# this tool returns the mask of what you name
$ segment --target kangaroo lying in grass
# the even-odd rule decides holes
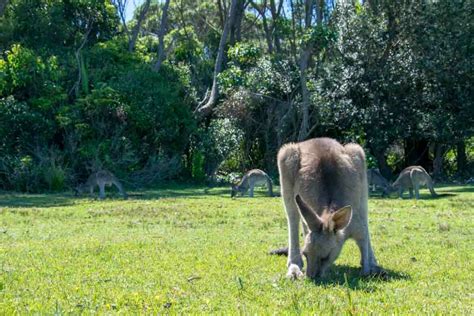
[[[93,195],[94,188],[97,186],[99,187],[99,198],[104,200],[105,196],[105,186],[111,186],[112,184],[116,186],[122,196],[126,199],[128,196],[119,180],[110,172],[105,170],[103,170],[91,174],[86,182],[76,187],[76,195],[80,195],[88,191],[90,192],[90,195]]]
[[[253,197],[254,191],[255,186],[266,184],[268,191],[269,196],[272,197],[273,195],[271,178],[263,171],[259,169],[252,169],[245,174],[241,180],[238,185],[232,185],[231,196],[232,197],[236,196],[239,192],[242,197],[249,190],[249,197]]]
[[[368,185],[372,187],[372,191],[376,191],[375,190],[376,185],[382,189],[382,197],[383,197],[387,196],[390,192],[391,190],[391,186],[389,182],[383,177],[379,170],[375,168],[372,168],[367,170],[367,177]]]
[[[419,166],[409,166],[402,171],[392,186],[394,191],[398,190],[399,197],[403,199],[403,194],[406,189],[410,190],[409,191],[409,197],[413,199],[413,188],[415,191],[415,195],[416,199],[420,199],[419,193],[419,189],[421,185],[426,185],[430,192],[433,197],[437,196],[436,192],[434,191],[432,178],[430,176],[423,167]]]
[[[307,261],[306,276],[310,278],[322,277],[338,256],[346,239],[354,238],[360,250],[362,270],[363,275],[374,274],[384,272],[378,265],[371,245],[368,224],[368,191],[365,158],[364,152],[360,146],[355,144],[342,145],[330,138],[316,138],[302,142],[286,144],[278,152],[278,163],[282,195],[288,221],[289,239],[288,262],[288,276],[294,278],[302,276],[303,262],[299,242],[299,228],[300,216],[303,220],[304,244],[302,252]]]

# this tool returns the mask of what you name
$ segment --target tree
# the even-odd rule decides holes
[[[235,20],[237,5],[238,0],[232,0],[231,5],[220,40],[214,70],[212,86],[208,99],[205,97],[196,110],[197,113],[202,116],[206,116],[209,115],[214,105],[217,100],[219,92],[218,85],[218,75],[222,72],[225,50],[225,46],[230,28],[233,26]],[[204,104],[205,100],[207,102]]]
[[[164,5],[162,9],[162,13],[160,26],[159,35],[158,33],[159,42],[157,60],[154,66],[154,70],[158,72],[160,70],[162,62],[163,62],[165,52],[164,43],[164,37],[167,29],[168,21],[168,10],[170,2],[170,0],[166,0]]]
[[[9,0],[0,0],[0,17],[2,16],[5,10]]]
[[[135,48],[137,39],[143,22],[148,12],[150,6],[151,0],[145,0],[145,2],[142,6],[140,12],[140,13],[136,21],[136,23],[132,30],[131,34],[129,37],[129,51],[132,52]]]

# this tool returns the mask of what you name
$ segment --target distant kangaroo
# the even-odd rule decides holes
[[[76,187],[76,195],[82,194],[85,192],[89,191],[92,196],[94,189],[97,185],[99,188],[99,198],[104,200],[105,196],[105,186],[111,186],[112,184],[116,186],[122,196],[123,196],[126,200],[128,196],[119,180],[110,172],[105,170],[102,170],[91,174],[86,182]]]
[[[287,216],[289,235],[288,266],[287,276],[293,279],[302,275],[303,260],[301,254],[299,242],[299,221],[303,218],[304,244],[302,252],[307,261],[306,276],[310,278],[322,277],[338,256],[346,239],[354,238],[360,250],[362,271],[363,275],[383,273],[382,269],[378,265],[371,245],[368,224],[368,190],[365,157],[363,149],[358,144],[348,144],[343,146],[335,140],[328,138],[315,138],[303,142],[286,144],[280,148],[278,155],[278,166],[280,174],[281,191]]]
[[[372,191],[375,191],[375,187],[377,186],[381,188],[382,188],[382,197],[383,197],[387,196],[390,192],[391,190],[391,186],[387,179],[384,178],[378,169],[374,168],[372,168],[367,170],[367,177],[368,185],[372,185]]]
[[[413,199],[413,188],[415,191],[415,198],[418,199],[420,198],[419,193],[419,189],[421,185],[426,185],[430,192],[433,197],[437,196],[436,192],[434,191],[432,178],[430,176],[422,166],[409,166],[402,171],[392,186],[393,190],[398,190],[399,196],[402,199],[404,190],[409,189],[409,197]]]
[[[252,169],[245,174],[241,180],[238,185],[232,185],[231,196],[232,197],[236,196],[239,192],[242,197],[249,190],[249,197],[254,197],[254,190],[255,186],[260,185],[266,184],[268,191],[269,196],[273,198],[272,183],[271,178],[263,171],[259,169]]]

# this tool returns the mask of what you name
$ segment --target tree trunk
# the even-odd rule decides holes
[[[130,37],[129,44],[129,52],[130,52],[134,51],[136,44],[137,39],[141,28],[141,25],[149,9],[150,4],[151,0],[146,0],[141,11],[137,21],[137,23],[132,30],[132,33]]]
[[[304,48],[301,53],[300,62],[300,81],[302,97],[301,109],[302,111],[302,117],[299,134],[298,135],[298,141],[302,141],[308,136],[309,126],[309,113],[310,97],[309,92],[307,86],[307,78],[306,73],[308,66],[311,53],[310,48]]]
[[[296,62],[297,57],[296,38],[296,29],[297,31],[296,19],[295,15],[296,15],[295,11],[296,9],[294,4],[292,0],[290,0],[290,9],[292,13],[291,16],[291,36],[289,37],[290,45],[290,51],[293,58]]]
[[[238,0],[232,0],[231,6],[229,12],[221,37],[215,64],[213,78],[213,82],[210,95],[208,100],[206,104],[198,107],[196,111],[202,116],[206,116],[211,113],[212,108],[217,100],[219,92],[218,91],[218,86],[217,77],[222,70],[224,56],[225,50],[225,46],[229,31],[235,19],[235,15],[237,3]]]
[[[241,24],[244,16],[244,12],[246,5],[245,1],[243,0],[237,0],[237,4],[234,23],[231,25],[230,34],[230,45],[234,45],[236,42],[240,42],[241,40]]]
[[[154,66],[154,70],[158,72],[160,70],[164,57],[164,37],[167,27],[167,19],[168,11],[170,0],[166,0],[162,10],[163,10],[161,19],[159,35],[159,36],[158,59]]]
[[[280,16],[284,1],[285,0],[280,0],[279,4],[278,5],[278,9],[275,3],[275,0],[270,0],[270,9],[272,17],[272,20],[271,31],[273,35],[273,40],[275,45],[275,49],[277,53],[281,53],[281,46],[280,35],[277,22]]]
[[[433,170],[433,177],[436,179],[441,179],[443,176],[443,165],[444,155],[446,151],[445,149],[446,147],[442,144],[436,143],[434,147],[434,151]]]
[[[371,147],[371,151],[375,158],[376,158],[378,167],[382,175],[387,179],[392,179],[392,172],[390,168],[387,163],[386,157],[384,151],[372,148]]]
[[[456,153],[457,151],[456,157],[457,173],[459,177],[463,177],[463,176],[467,175],[467,160],[466,149],[466,145],[464,141],[463,141],[456,143]]]
[[[325,2],[324,0],[318,0],[317,11],[317,22],[319,26],[323,21],[324,16]]]
[[[273,43],[272,38],[271,31],[269,28],[267,19],[265,13],[266,12],[267,0],[264,0],[263,4],[261,9],[254,1],[250,0],[250,3],[255,10],[259,13],[262,18],[262,23],[264,31],[268,49],[268,53],[271,54],[273,53]]]
[[[298,141],[302,141],[308,136],[309,126],[309,113],[310,97],[309,92],[307,86],[307,78],[306,74],[310,59],[312,50],[311,45],[303,43],[301,48],[300,61],[300,80],[302,99],[301,107],[302,117],[300,128],[298,136]],[[311,27],[313,4],[313,0],[305,0],[305,30],[309,30]]]
[[[125,32],[127,37],[130,43],[131,38],[130,33],[127,26],[126,20],[125,11],[127,5],[127,1],[129,0],[111,0],[112,4],[116,7],[117,10]],[[4,0],[0,0],[0,2],[2,1]]]
[[[225,25],[225,14],[226,14],[221,2],[221,0],[217,0],[217,4],[219,15],[219,19],[221,26],[222,29],[224,29]]]
[[[8,0],[0,0],[0,17],[3,16],[5,10],[8,3]]]
[[[268,53],[271,54],[273,53],[273,43],[271,34],[270,30],[268,26],[267,20],[265,15],[263,12],[262,17],[262,21],[265,34],[265,36],[268,48]]]
[[[406,166],[419,165],[423,167],[428,171],[432,171],[432,162],[429,156],[429,145],[427,140],[418,140],[406,139],[405,142],[405,158],[404,158]]]

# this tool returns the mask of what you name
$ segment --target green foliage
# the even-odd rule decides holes
[[[262,53],[258,46],[255,45],[255,43],[251,43],[238,42],[234,46],[229,48],[227,53],[229,60],[242,68],[247,68],[255,65],[260,57],[261,57]]]
[[[118,18],[114,7],[110,1],[96,0],[62,1],[40,0],[11,0],[9,6],[7,13],[8,18],[12,27],[10,35],[9,42],[19,42],[39,50],[50,50],[58,52],[63,50],[68,47],[79,45],[90,27],[90,41],[100,41],[109,39],[115,34],[118,23]]]
[[[0,99],[0,137],[1,141],[0,146],[0,152],[2,157],[9,155],[23,154],[32,149],[32,147],[47,143],[47,140],[54,135],[54,122],[52,122],[42,113],[25,102],[19,101],[11,96],[6,98]]]
[[[301,39],[304,45],[313,47],[314,50],[318,52],[328,47],[332,43],[336,41],[337,35],[334,29],[325,25],[321,24],[313,27],[309,29],[302,35]]]
[[[197,150],[193,152],[192,159],[192,166],[191,175],[194,180],[200,182],[204,181],[206,178],[206,174],[204,168],[204,155],[201,151]]]
[[[0,61],[0,96],[7,96],[11,94],[15,95],[19,99],[30,99],[31,103],[36,103],[41,106],[43,106],[43,110],[49,110],[52,105],[56,102],[64,101],[65,97],[63,92],[58,84],[64,76],[64,74],[60,67],[56,56],[50,56],[46,58],[36,55],[34,51],[15,43],[10,50],[6,51],[6,58]],[[47,99],[53,102],[44,102]]]
[[[76,183],[93,169],[106,168],[126,178],[145,168],[149,168],[154,156],[178,157],[186,151],[190,134],[195,130],[196,126],[191,110],[191,100],[187,90],[192,92],[190,74],[180,66],[173,68],[165,65],[160,73],[154,72],[146,62],[147,58],[143,53],[131,54],[127,52],[127,46],[121,37],[81,50],[79,67],[72,50],[69,55],[38,56],[35,50],[15,43],[0,62],[0,98],[0,121],[1,157],[3,161],[1,187],[28,191],[57,190]],[[37,153],[52,147],[62,148],[64,159],[56,161],[41,158]],[[75,99],[66,93],[74,84],[79,70],[81,74],[80,98]],[[31,157],[31,165],[26,166],[21,163],[24,156]],[[69,66],[70,74],[61,65]]]
[[[192,176],[200,178],[258,167],[276,175],[275,155],[283,143],[297,140],[303,119],[303,85],[308,89],[310,137],[331,136],[343,142],[354,141],[365,146],[371,167],[388,162],[387,173],[411,163],[418,163],[418,156],[427,157],[421,163],[430,170],[434,147],[447,149],[445,170],[448,175],[456,175],[458,154],[452,148],[473,136],[474,117],[471,52],[473,3],[469,1],[428,1],[399,3],[386,0],[331,3],[327,1],[314,2],[312,27],[304,28],[307,8],[303,2],[257,2],[238,13],[225,49],[223,71],[218,75],[219,97],[211,115],[203,120],[192,113],[213,81],[214,66],[227,8],[214,1],[171,1],[165,35],[165,63],[158,74],[151,68],[156,60],[163,2],[153,1],[141,24],[135,51],[128,52],[131,32],[137,24],[143,4],[134,13],[134,18],[123,26],[113,2],[102,0],[59,1],[45,0],[9,0],[0,17],[0,135],[1,187],[23,190],[54,190],[75,184],[96,168],[106,168],[138,185],[162,178]],[[306,82],[301,81],[302,51],[310,51],[308,67],[305,71]],[[472,165],[471,143],[467,142],[467,165]],[[157,171],[166,165],[170,166],[166,176]],[[416,144],[425,144],[426,150],[419,151]],[[31,163],[22,163],[24,157],[31,157]]]
[[[205,150],[206,164],[206,168],[207,174],[212,176],[215,175],[217,170],[224,173],[228,173],[239,169],[242,158],[241,159],[240,147],[243,141],[244,134],[242,130],[238,127],[238,123],[234,120],[226,118],[219,118],[212,121],[205,132],[200,136],[201,141],[199,146]]]

